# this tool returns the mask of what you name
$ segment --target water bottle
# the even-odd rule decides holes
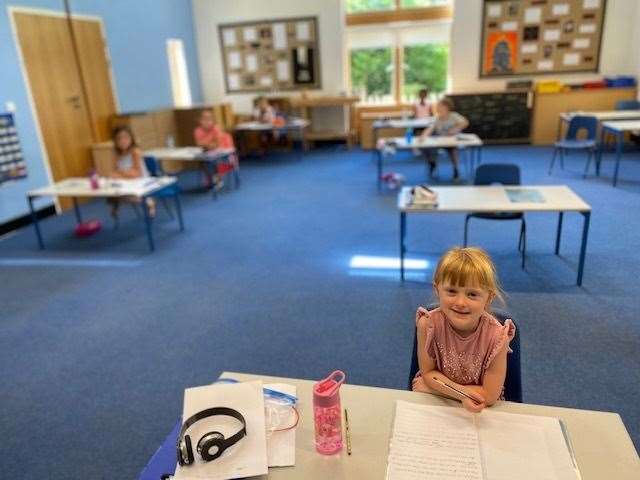
[[[175,146],[175,139],[173,135],[169,134],[166,138],[166,146],[169,148],[174,148]]]
[[[339,452],[343,449],[341,415],[341,406],[339,392],[339,388],[345,380],[345,373],[337,369],[326,378],[316,383],[313,388],[313,400],[315,431],[315,445],[318,452],[325,455],[331,455]]]
[[[89,178],[90,184],[91,189],[96,190],[100,188],[99,181],[99,177],[96,171],[92,171]]]
[[[411,128],[407,128],[405,134],[405,139],[407,144],[411,144],[413,140],[413,129]]]

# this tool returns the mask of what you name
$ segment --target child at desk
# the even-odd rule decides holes
[[[449,99],[445,97],[438,101],[436,105],[436,118],[434,123],[422,133],[421,138],[425,138],[429,136],[452,136],[456,135],[466,128],[469,124],[468,120],[454,110],[453,102]],[[446,149],[451,160],[454,172],[453,177],[455,181],[459,180],[458,157],[457,147],[447,147]],[[436,164],[432,149],[427,150],[427,160],[429,164],[429,173],[432,177]]]
[[[285,118],[280,114],[276,110],[269,102],[266,97],[258,97],[256,101],[256,106],[253,112],[253,117],[255,121],[272,125],[274,127],[281,127],[285,126],[286,122]],[[270,131],[261,132],[260,137],[260,143],[264,155],[269,144],[272,140],[277,142],[281,137],[281,133],[278,129],[274,129]]]
[[[429,91],[426,87],[418,92],[418,101],[414,104],[413,108],[414,112],[414,117],[419,119],[422,118],[428,118],[433,116],[433,110],[431,102],[428,99]]]
[[[200,115],[199,124],[194,131],[194,139],[197,146],[202,147],[204,152],[216,150],[217,148],[224,149],[235,148],[232,136],[217,125],[212,110],[203,110]],[[205,187],[210,188],[213,180],[214,188],[219,189],[223,186],[223,182],[219,173],[215,173],[212,180],[206,162],[202,162],[201,167],[205,181]],[[238,161],[236,156],[233,155],[228,158],[230,163],[233,168],[238,168]]]
[[[440,303],[439,307],[429,312],[421,306],[416,313],[416,319],[419,371],[413,381],[413,391],[441,394],[461,401],[464,407],[471,412],[478,412],[494,403],[502,396],[506,370],[506,361],[510,341],[515,337],[515,326],[510,319],[503,325],[490,314],[490,306],[495,298],[503,300],[493,262],[481,248],[451,248],[439,261],[433,279],[433,289]],[[450,386],[474,399],[468,398],[445,385]]]
[[[112,137],[114,144],[114,150],[112,168],[110,177],[116,179],[132,179],[145,177],[149,176],[144,163],[141,152],[137,145],[131,129],[127,126],[120,126],[113,130]],[[111,216],[117,221],[120,200],[117,198],[109,198],[108,202],[111,206]],[[155,217],[155,201],[151,198],[146,198],[146,204],[151,217]],[[127,198],[126,201],[137,203],[137,199]]]

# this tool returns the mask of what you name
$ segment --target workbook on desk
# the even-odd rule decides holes
[[[395,418],[390,444],[386,480],[580,480],[581,476],[575,462],[569,440],[559,419],[555,418],[505,413],[485,409],[479,414],[472,414],[462,408],[426,406],[397,400]]]

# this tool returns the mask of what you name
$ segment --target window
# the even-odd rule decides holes
[[[404,47],[403,54],[404,59],[403,64],[403,74],[402,97],[404,102],[410,103],[414,101],[417,96],[418,91],[426,86],[434,93],[440,93],[446,90],[447,66],[449,49],[447,44],[420,44]]]
[[[450,5],[452,1],[448,0],[400,0],[399,8],[422,8],[438,6]]]
[[[192,100],[183,43],[181,39],[167,39],[167,52],[169,64],[171,82],[173,99],[175,107],[190,107],[192,104]]]
[[[395,0],[347,0],[346,5],[347,13],[357,13],[374,11],[378,11],[393,10],[395,7]]]

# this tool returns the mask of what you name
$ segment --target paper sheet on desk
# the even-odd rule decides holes
[[[295,463],[296,427],[289,430],[271,433],[267,438],[267,454],[269,467],[276,467],[293,466]],[[296,388],[294,385],[278,383],[266,384],[263,386],[268,389],[294,396],[296,395]]]
[[[236,419],[224,416],[215,416],[201,420],[188,429],[188,433],[191,438],[195,460],[194,464],[183,467],[177,465],[174,480],[223,480],[268,474],[267,461],[264,408],[264,399],[262,381],[229,384],[217,384],[186,389],[184,397],[183,419],[187,419],[198,412],[213,407],[228,407],[238,411],[245,417],[247,435],[223,453],[222,456],[210,462],[203,462],[196,450],[198,441],[206,432],[219,431],[228,438],[240,429]]]

